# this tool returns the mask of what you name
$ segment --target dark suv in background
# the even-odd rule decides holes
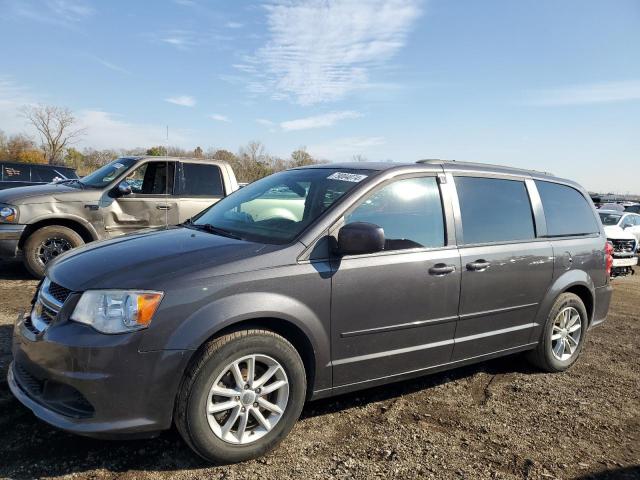
[[[20,163],[16,162],[0,162],[0,190],[19,187],[45,184],[57,181],[78,178],[75,169],[62,166]]]
[[[16,397],[43,420],[62,429],[90,436],[153,435],[175,423],[188,444],[201,456],[212,461],[241,461],[267,452],[288,434],[306,401],[418,376],[525,350],[532,361],[545,371],[558,372],[569,368],[579,356],[589,329],[605,320],[609,306],[611,254],[602,226],[585,190],[573,182],[537,172],[467,163],[430,161],[414,164],[335,164],[301,168],[278,173],[245,186],[181,226],[154,233],[141,233],[72,250],[52,263],[28,313],[16,322],[9,385]]]

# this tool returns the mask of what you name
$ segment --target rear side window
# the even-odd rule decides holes
[[[30,167],[27,165],[22,166],[10,165],[3,165],[2,170],[2,177],[3,181],[28,182],[30,182]]]
[[[595,233],[599,231],[591,206],[583,195],[578,191],[570,186],[542,181],[534,181],[540,195],[545,215],[547,227],[547,236],[551,237],[581,235]]]
[[[184,163],[182,166],[183,173],[181,181],[181,193],[185,196],[203,196],[208,197],[224,195],[221,173],[219,167],[215,165],[195,164]]]
[[[464,244],[472,244],[535,239],[535,231],[532,211],[528,194],[525,184],[521,181],[475,177],[456,177],[455,181],[460,204]]]
[[[435,177],[424,177],[422,178],[412,178],[394,181],[378,190],[359,204],[352,212],[346,215],[345,223],[366,222],[378,225],[384,229],[386,241],[385,250],[396,250],[425,247],[432,248],[445,246],[445,234],[442,204],[438,185]]]
[[[43,182],[47,183],[53,181],[56,176],[60,179],[63,179],[63,177],[55,172],[53,169],[42,166],[31,166],[32,176],[32,182]]]

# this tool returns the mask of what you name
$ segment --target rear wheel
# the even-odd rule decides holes
[[[272,449],[288,434],[299,416],[304,403],[306,391],[306,380],[304,366],[297,351],[286,339],[272,332],[263,330],[246,330],[223,336],[210,342],[187,372],[178,396],[175,419],[177,427],[186,442],[201,456],[209,461],[217,463],[229,463],[242,461],[260,456]]]
[[[82,237],[75,231],[67,227],[56,225],[42,227],[30,235],[25,242],[23,250],[24,254],[24,264],[28,271],[34,276],[38,278],[43,277],[46,267],[48,263],[67,251],[84,244]]]
[[[549,314],[542,333],[542,337],[535,350],[530,353],[530,360],[537,366],[546,371],[553,372],[558,372],[566,370],[578,359],[584,343],[588,322],[588,316],[583,302],[577,295],[570,293],[564,293],[557,298]]]

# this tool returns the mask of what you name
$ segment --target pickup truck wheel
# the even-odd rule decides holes
[[[588,324],[588,315],[583,302],[577,295],[570,293],[563,293],[556,300],[549,314],[543,330],[542,336],[536,349],[531,352],[529,358],[531,362],[543,370],[550,372],[560,372],[569,368],[578,358],[584,343]]]
[[[66,251],[84,244],[82,237],[75,231],[67,227],[55,225],[43,227],[35,231],[27,238],[23,248],[24,254],[24,264],[28,271],[35,277],[42,278],[48,263]]]
[[[206,460],[215,463],[234,463],[261,456],[278,445],[287,435],[299,417],[306,396],[306,377],[303,363],[297,351],[287,340],[271,331],[252,329],[229,334],[213,340],[206,345],[185,375],[176,401],[175,423],[182,436],[195,452]]]

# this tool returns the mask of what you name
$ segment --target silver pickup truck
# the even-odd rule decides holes
[[[229,164],[221,161],[163,157],[126,157],[115,160],[82,179],[67,180],[44,185],[17,188],[0,191],[0,259],[22,258],[27,269],[36,277],[42,276],[48,262],[66,251],[95,240],[106,239],[147,228],[159,228],[182,223],[225,196],[239,188],[233,171]]]

